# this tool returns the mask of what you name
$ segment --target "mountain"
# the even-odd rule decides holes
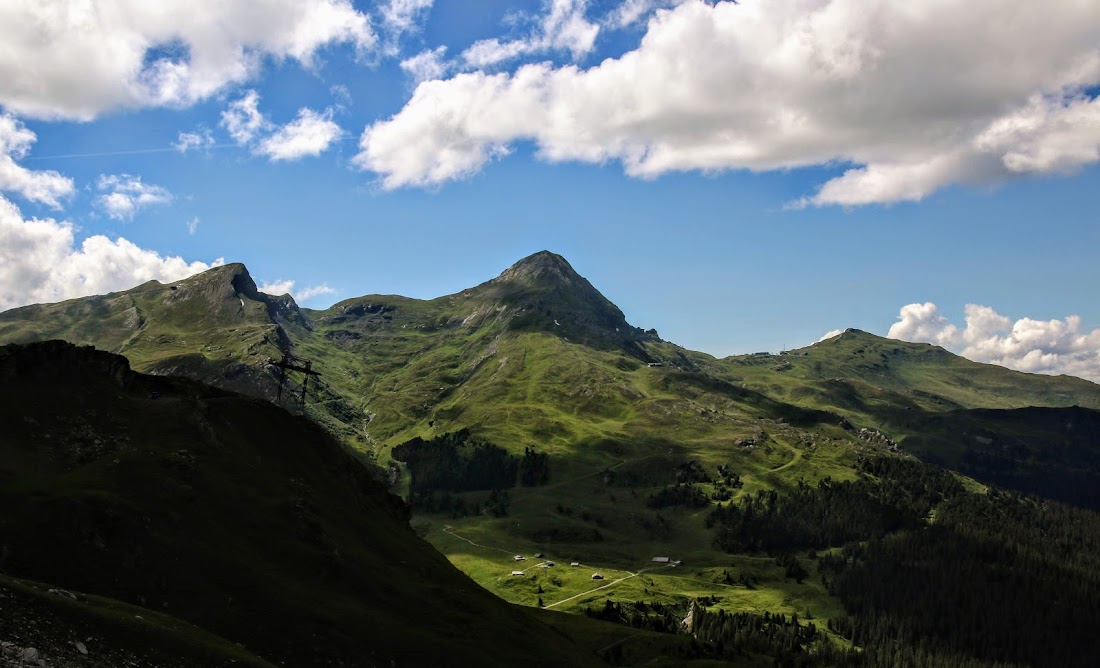
[[[32,305],[3,312],[0,322],[0,339],[9,344],[60,339],[127,356],[138,370],[148,373],[183,376],[259,396],[274,398],[276,389],[272,375],[263,371],[262,362],[291,346],[286,331],[307,326],[291,296],[275,297],[259,292],[243,264],[227,264],[182,281],[167,284],[151,281],[126,291],[44,305]]]
[[[191,654],[205,666],[235,658],[230,642],[242,644],[241,661],[296,665],[588,665],[592,657],[522,610],[499,601],[459,572],[408,527],[406,505],[386,491],[340,444],[309,420],[294,417],[271,404],[177,378],[160,378],[132,373],[123,357],[57,342],[0,348],[0,480],[0,571],[75,593],[141,606],[139,617],[169,614],[205,630],[176,631],[159,641],[175,652],[189,635],[218,634],[207,656],[201,644]]]
[[[558,255],[544,250],[523,259],[477,287],[428,301],[377,294],[346,300],[324,310],[300,309],[289,296],[273,297],[260,292],[242,264],[230,264],[172,284],[147,283],[129,291],[0,312],[0,342],[19,342],[59,338],[126,355],[139,372],[183,376],[268,399],[278,396],[278,369],[269,363],[287,352],[310,360],[321,376],[310,381],[305,412],[354,448],[387,466],[391,448],[414,437],[429,438],[467,429],[514,452],[533,446],[554,452],[563,473],[621,461],[614,450],[592,443],[644,450],[658,443],[692,452],[712,452],[768,435],[767,457],[737,457],[746,471],[766,475],[788,448],[825,438],[858,446],[857,429],[874,429],[930,460],[960,468],[979,478],[1028,489],[1057,489],[1055,469],[1038,474],[1034,456],[991,477],[971,462],[985,457],[981,440],[959,448],[950,430],[925,429],[927,415],[940,415],[940,420],[970,420],[956,411],[1037,407],[1100,409],[1100,386],[1076,378],[1033,375],[969,361],[935,346],[896,341],[853,330],[801,350],[718,359],[682,348],[629,324],[622,312]],[[1087,444],[1069,449],[1062,465],[1100,473]],[[1014,420],[985,416],[987,430],[1015,433]],[[291,372],[283,404],[289,408],[301,377]],[[1040,454],[1045,440],[1028,435]]]
[[[856,329],[849,329],[841,334],[803,349],[791,351],[778,357],[785,365],[780,374],[766,374],[770,379],[778,376],[818,384],[814,389],[822,389],[821,382],[841,381],[871,386],[896,394],[900,405],[914,404],[925,410],[938,410],[964,408],[1021,408],[1031,406],[1055,407],[1079,405],[1100,410],[1100,386],[1076,377],[1026,374],[995,365],[976,363],[930,344],[907,342],[879,337]],[[752,364],[752,356],[728,359],[738,365]],[[849,409],[842,399],[828,405],[837,410]]]
[[[1043,592],[1057,587],[1073,610],[1095,608],[1091,533],[1097,514],[1058,505],[1049,498],[1100,509],[1100,447],[1095,437],[1100,418],[1100,386],[1076,378],[1039,376],[971,362],[937,347],[886,339],[855,330],[798,350],[718,358],[675,345],[637,327],[561,257],[545,251],[524,259],[481,285],[433,300],[369,294],[314,311],[258,292],[242,265],[230,265],[170,285],[148,284],[126,292],[0,312],[0,342],[60,337],[127,355],[136,370],[195,378],[271,401],[279,394],[279,369],[270,362],[288,352],[321,375],[310,378],[303,410],[293,402],[303,377],[290,370],[282,404],[321,425],[348,449],[347,465],[374,469],[413,506],[412,527],[477,583],[510,603],[554,609],[664,632],[688,629],[708,642],[676,654],[654,639],[601,637],[586,626],[568,632],[612,662],[761,659],[824,665],[1043,663],[1038,637],[1067,650],[1057,656],[1089,656],[1061,607],[1033,618]],[[1027,617],[1038,630],[1004,653],[987,646],[1012,636]],[[910,554],[941,584],[935,596],[916,585]],[[936,660],[920,654],[918,637],[930,637]],[[1057,559],[1043,556],[1041,546],[1057,535]],[[863,648],[862,659],[832,653],[853,644]],[[1043,501],[1003,491],[1002,487],[1045,496]],[[989,555],[1011,554],[1005,562],[989,563]],[[974,574],[1001,572],[996,583]],[[903,633],[916,634],[889,653]],[[559,615],[542,620],[563,629]]]

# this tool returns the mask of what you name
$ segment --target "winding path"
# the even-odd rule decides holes
[[[548,609],[587,595],[600,590],[605,589],[631,578],[635,577],[644,571],[638,573],[626,572],[631,573],[627,576],[592,589],[545,606],[544,607]]]
[[[791,450],[794,456],[791,460],[781,465],[771,469],[769,469],[769,472],[777,472],[788,468],[802,461],[803,457],[803,451],[783,442],[784,447]]]
[[[474,546],[507,554],[516,554],[512,552],[498,548],[480,544],[459,535],[452,531],[453,527],[452,525],[444,525],[442,530],[452,536],[468,543]]]

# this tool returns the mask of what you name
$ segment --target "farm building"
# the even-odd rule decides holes
[[[596,580],[600,580],[605,579],[603,575],[597,572],[593,574],[591,579]]]

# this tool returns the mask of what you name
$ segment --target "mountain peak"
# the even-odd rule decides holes
[[[571,285],[575,285],[583,280],[563,256],[544,250],[533,254],[520,260],[500,274],[496,280],[500,282],[524,282],[542,279],[549,279]]]

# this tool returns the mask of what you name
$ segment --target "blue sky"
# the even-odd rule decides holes
[[[1100,160],[1100,6],[993,1],[867,2],[852,0],[744,0],[739,4],[693,0],[558,0],[457,2],[316,0],[164,1],[158,11],[111,0],[84,3],[13,0],[0,13],[0,134],[0,308],[123,289],[152,278],[171,281],[222,260],[245,262],[257,281],[315,308],[371,292],[432,298],[483,282],[524,256],[545,248],[560,253],[625,312],[629,320],[685,347],[723,355],[805,345],[846,326],[940,344],[970,357],[1023,370],[1100,379],[1100,215],[1095,206]]]

